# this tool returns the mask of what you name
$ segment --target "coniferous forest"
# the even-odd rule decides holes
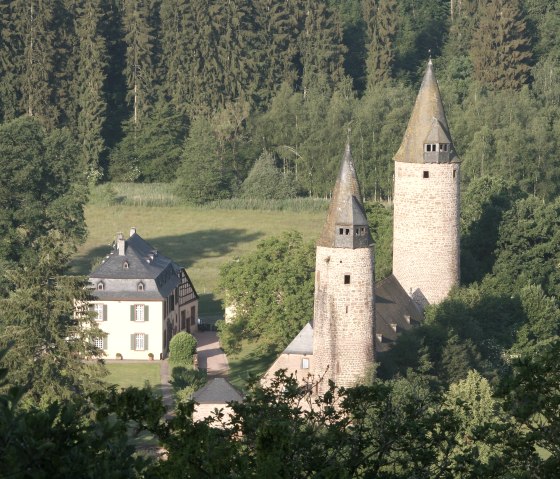
[[[377,478],[555,478],[560,476],[560,154],[560,0],[14,0],[0,2],[0,477]],[[376,278],[391,274],[391,209],[393,157],[401,141],[429,57],[433,60],[455,147],[461,160],[461,282],[444,302],[427,308],[424,323],[400,335],[390,350],[378,357],[378,368],[365,383],[345,391],[333,384],[325,395],[316,398],[280,371],[268,386],[248,380],[244,402],[233,406],[233,415],[193,422],[190,394],[205,378],[185,369],[174,380],[176,407],[170,419],[156,390],[107,387],[101,351],[93,344],[102,334],[86,305],[91,300],[87,278],[65,275],[70,259],[87,234],[84,210],[92,185],[108,182],[170,183],[185,203],[200,204],[223,199],[280,199],[298,196],[329,197],[346,139],[350,140],[376,250]],[[255,355],[277,353],[313,316],[313,245],[294,232],[263,241],[254,252],[222,267],[221,288],[240,298],[238,320],[220,327],[221,345],[232,354],[253,341],[261,346]],[[148,435],[159,450],[157,458],[143,452],[138,441]]]
[[[427,58],[433,57],[455,144],[463,163],[464,182],[489,173],[516,181],[524,191],[549,199],[558,193],[559,41],[556,34],[559,22],[557,2],[538,0],[489,1],[473,0],[267,0],[226,2],[210,0],[82,1],[4,1],[1,8],[0,117],[4,123],[26,114],[40,122],[47,131],[67,128],[81,151],[78,158],[91,181],[175,182],[187,201],[198,203],[240,194],[241,185],[264,150],[273,156],[276,165],[293,184],[287,190],[301,195],[328,196],[348,128],[366,199],[391,199],[392,157],[402,137]]]

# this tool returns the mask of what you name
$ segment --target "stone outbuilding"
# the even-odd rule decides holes
[[[227,421],[232,413],[232,411],[228,404],[230,402],[243,402],[243,395],[230,383],[225,378],[217,377],[210,380],[201,388],[193,394],[193,399],[196,403],[193,418],[196,422],[211,416],[216,409],[221,410],[224,415],[224,420]]]

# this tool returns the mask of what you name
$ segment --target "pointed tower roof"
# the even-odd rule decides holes
[[[406,131],[399,149],[394,157],[395,161],[414,163],[424,163],[423,146],[427,139],[435,137],[445,139],[447,143],[452,143],[440,93],[435,76],[431,59],[430,59]],[[458,161],[456,155],[451,147],[449,161]]]
[[[325,224],[321,235],[317,243],[319,246],[336,247],[335,242],[337,225],[343,225],[351,227],[355,225],[367,226],[367,218],[361,200],[361,194],[351,154],[349,141],[346,146],[338,176],[336,181]],[[369,238],[369,228],[366,236]]]

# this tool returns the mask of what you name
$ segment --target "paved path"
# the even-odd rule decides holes
[[[168,358],[164,360],[160,361],[160,389],[162,396],[163,403],[167,410],[166,418],[169,419],[174,406],[173,393],[173,389],[170,383],[169,384],[170,378],[169,363]]]
[[[227,358],[225,354],[219,345],[217,334],[215,331],[205,331],[203,332],[195,332],[194,335],[198,343],[198,348],[197,348],[199,368],[202,369],[207,369],[208,377],[227,377],[229,366]]]

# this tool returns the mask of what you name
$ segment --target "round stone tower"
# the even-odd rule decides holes
[[[333,380],[338,386],[351,387],[371,373],[374,359],[374,259],[372,242],[349,146],[347,145],[324,227],[317,244],[313,331],[313,373],[316,379],[321,379],[318,385],[318,392],[324,392],[328,387],[328,379]]]
[[[460,164],[454,149],[432,64],[430,60],[406,131],[401,145],[395,156],[393,267],[393,274],[420,307],[442,301],[453,286],[459,284],[459,219],[460,207],[459,182]]]

